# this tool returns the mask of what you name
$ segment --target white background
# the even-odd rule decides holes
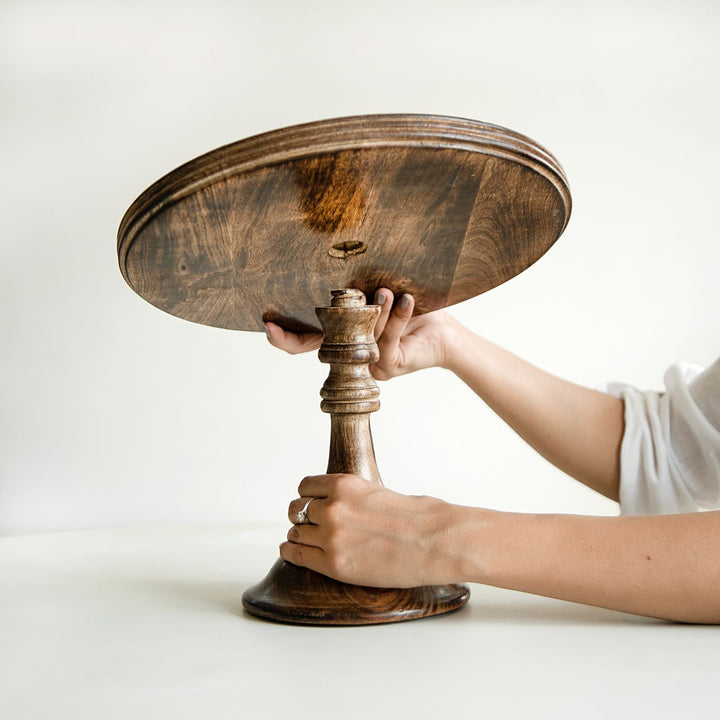
[[[612,378],[661,389],[663,369],[678,359],[707,365],[718,355],[720,245],[717,240],[720,5],[711,0],[570,2],[364,1],[131,2],[3,0],[0,6],[0,323],[0,533],[158,523],[281,521],[300,477],[325,468],[329,422],[318,406],[318,390],[328,370],[312,356],[289,357],[270,347],[262,335],[206,328],[176,319],[149,306],[126,286],[117,267],[115,236],[120,218],[135,196],[158,177],[199,153],[266,130],[329,117],[380,112],[414,112],[456,115],[501,124],[534,137],[558,157],[568,174],[575,200],[567,232],[539,263],[509,283],[453,309],[470,327],[559,375],[590,386]],[[373,417],[378,462],[387,485],[402,492],[435,494],[456,502],[514,510],[613,514],[616,506],[572,482],[533,453],[452,376],[435,369],[383,384],[383,409]]]

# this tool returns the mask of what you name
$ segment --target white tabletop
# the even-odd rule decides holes
[[[284,528],[260,526],[237,528],[156,528],[66,532],[0,538],[0,716],[9,720],[41,719],[200,718],[211,720],[242,717],[299,718],[437,717],[444,713],[489,718],[720,718],[716,689],[720,654],[719,628],[673,624],[475,585],[469,605],[454,614],[392,625],[347,628],[291,626],[260,621],[241,611],[241,593],[265,574],[276,557]]]

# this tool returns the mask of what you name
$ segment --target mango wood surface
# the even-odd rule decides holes
[[[419,619],[457,610],[469,600],[470,588],[461,584],[442,585],[400,589],[375,588],[345,584],[304,568],[296,566],[279,559],[261,582],[246,591],[243,597],[243,606],[249,613],[267,620],[306,625],[358,625],[381,624]]]
[[[397,294],[410,291],[416,298],[416,312],[423,313],[468,299],[513,277],[541,257],[565,229],[572,205],[565,175],[554,157],[532,140],[506,129],[475,121],[424,115],[380,115],[328,120],[274,131],[231,144],[193,160],[155,183],[136,200],[125,215],[118,233],[119,266],[126,280],[137,293],[162,310],[195,322],[233,329],[262,331],[262,320],[273,320],[294,331],[319,327],[312,309],[323,305],[334,288],[358,288],[371,297],[377,287],[387,286]]]

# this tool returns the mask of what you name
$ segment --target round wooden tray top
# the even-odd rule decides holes
[[[123,218],[118,235],[119,266],[127,282],[139,295],[166,312],[202,324],[241,330],[263,330],[262,320],[272,320],[296,331],[319,327],[313,309],[328,304],[331,289],[359,288],[371,299],[378,286],[415,295],[417,312],[427,312],[471,298],[515,276],[542,256],[562,233],[570,217],[571,199],[565,174],[556,159],[533,140],[503,128],[475,121],[426,115],[377,115],[322,121],[265,133],[218,149],[187,163],[154,184],[135,201]]]

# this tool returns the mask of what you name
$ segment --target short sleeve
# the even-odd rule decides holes
[[[612,383],[605,388],[610,393],[623,398],[625,405],[625,429],[621,450],[620,505],[622,515],[670,514],[720,508],[720,359],[706,370],[687,364],[676,364],[665,373],[666,392],[642,392],[628,385]]]

